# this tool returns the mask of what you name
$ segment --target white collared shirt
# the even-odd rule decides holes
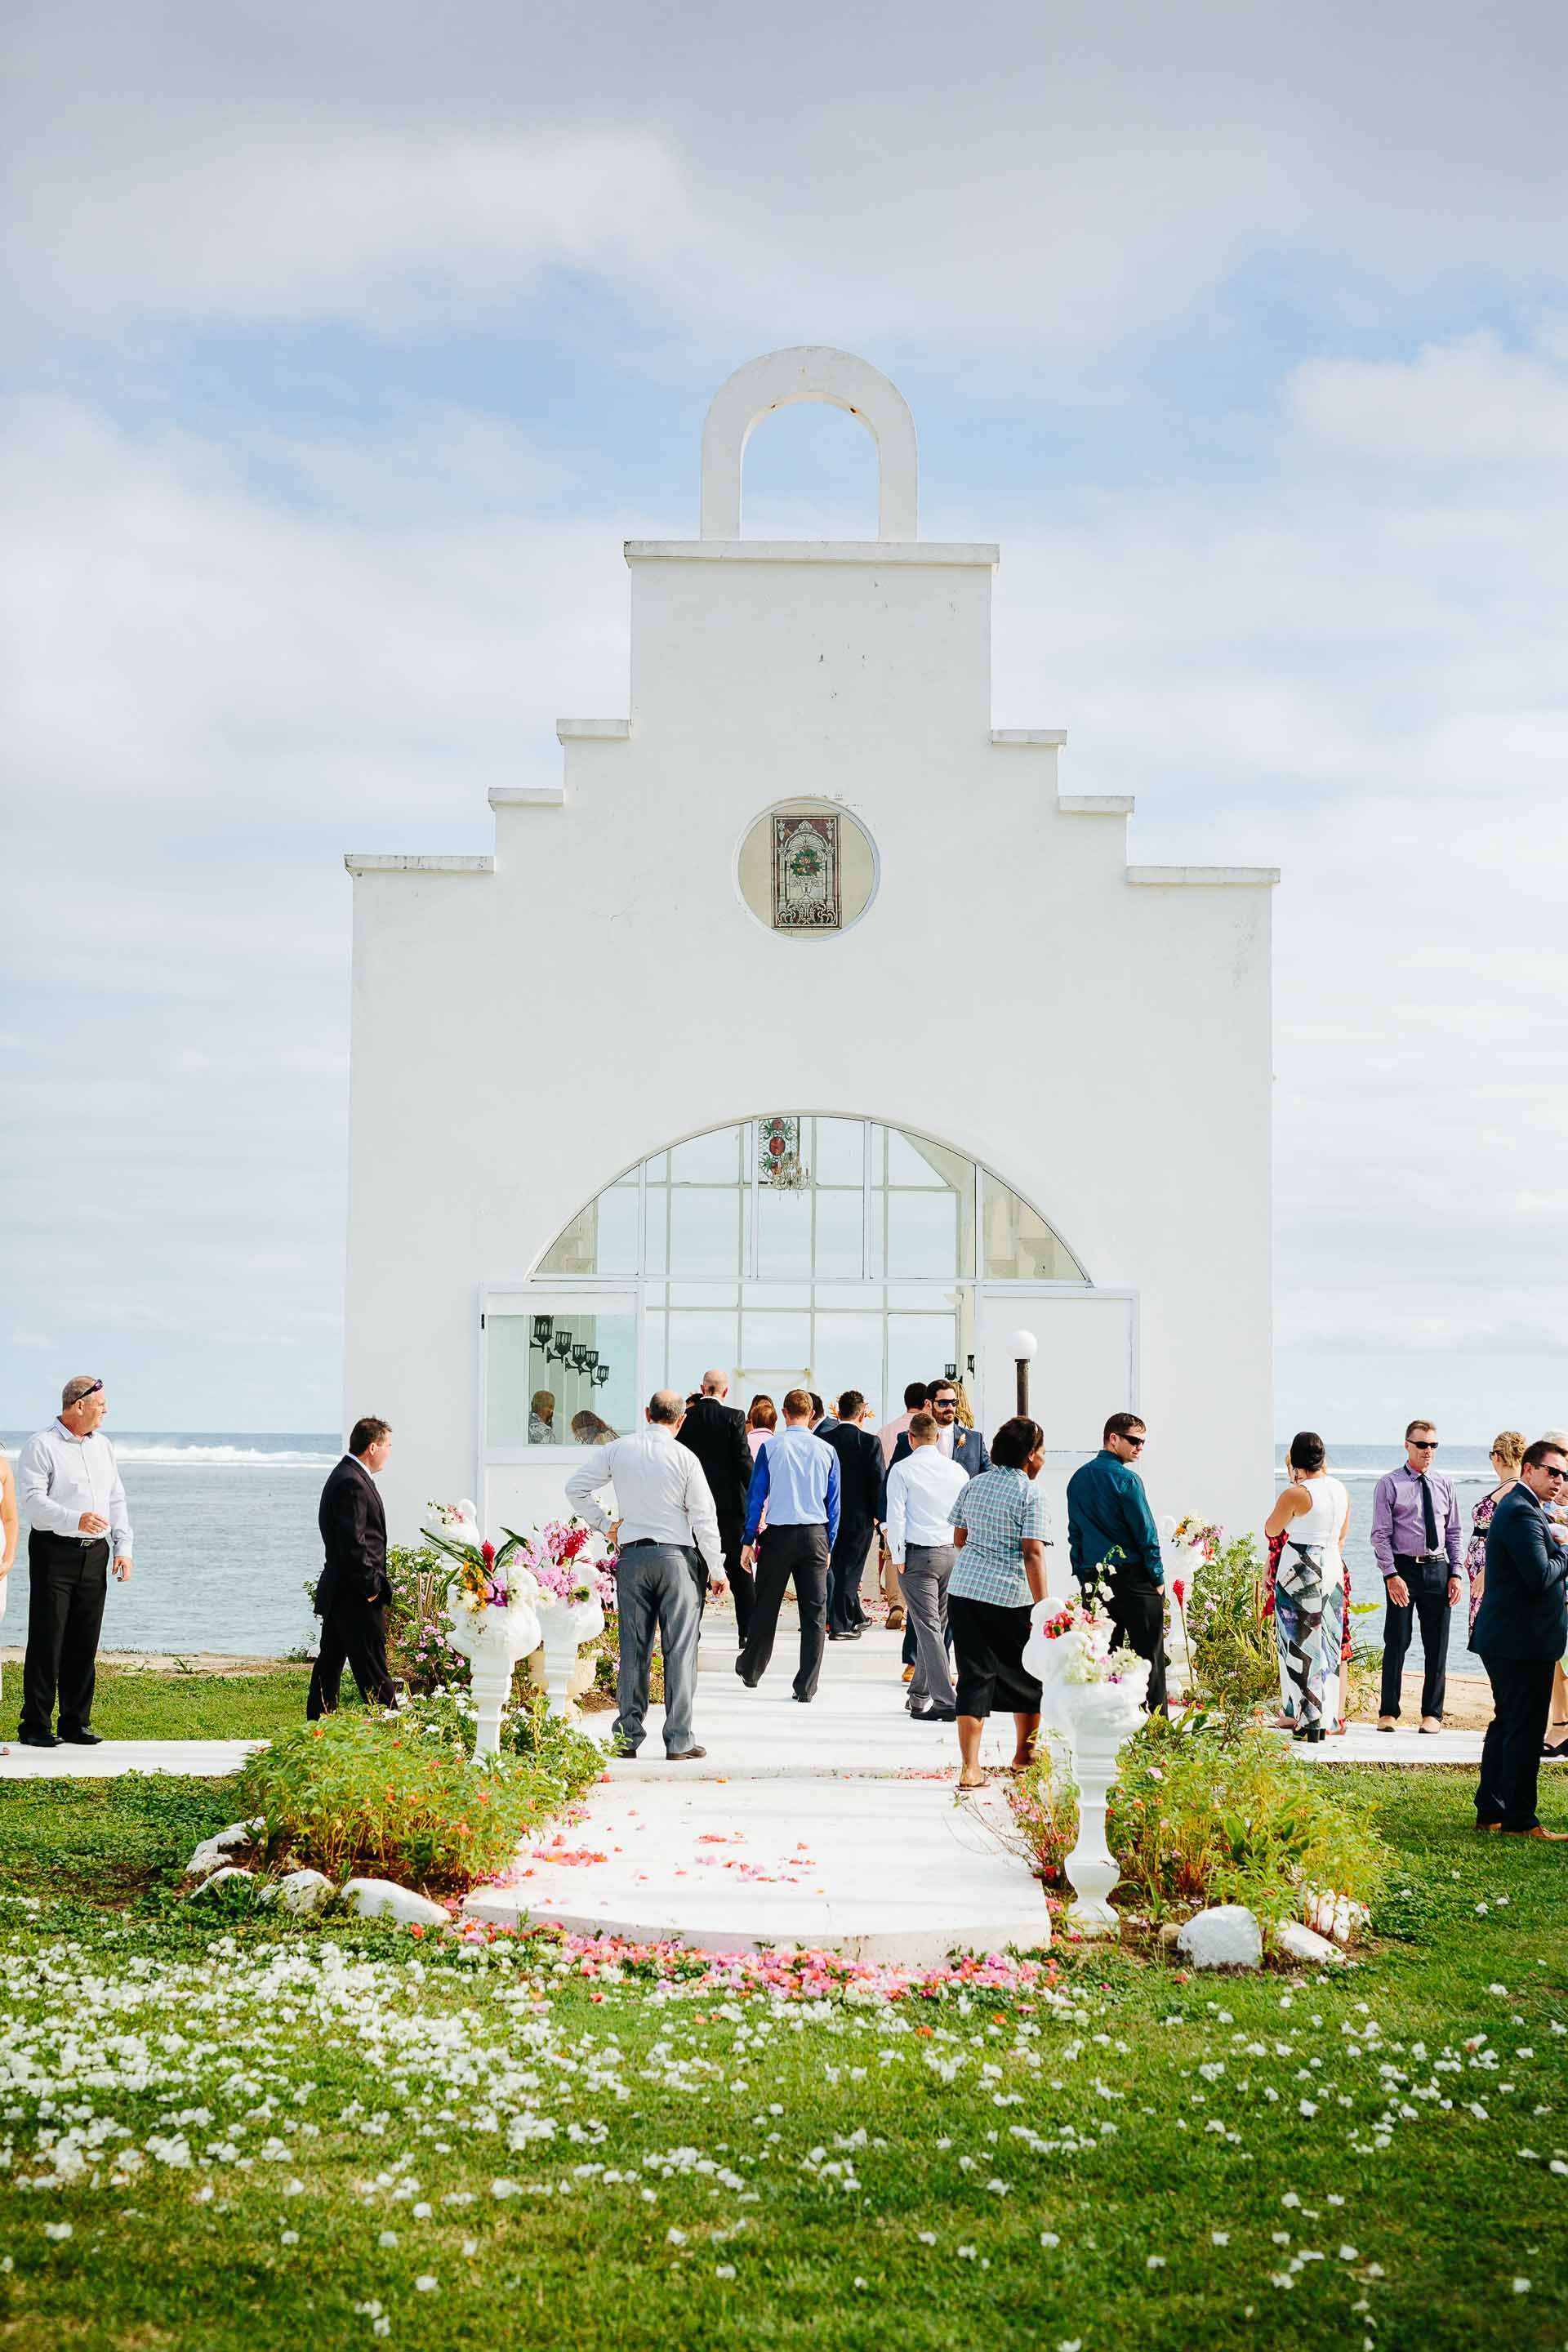
[[[79,1439],[58,1420],[49,1428],[33,1435],[23,1447],[18,1462],[17,1488],[20,1508],[32,1528],[82,1541],[98,1539],[82,1537],[79,1522],[83,1513],[91,1512],[109,1519],[110,1549],[115,1558],[132,1557],[132,1538],[125,1496],[111,1444],[100,1429]]]
[[[886,1534],[890,1557],[896,1561],[903,1559],[908,1543],[930,1548],[952,1546],[952,1507],[958,1495],[969,1486],[969,1477],[963,1465],[942,1456],[939,1444],[915,1447],[891,1469],[888,1476]]]
[[[647,1423],[639,1431],[590,1450],[566,1478],[565,1497],[581,1517],[603,1534],[612,1524],[595,1498],[598,1489],[614,1483],[622,1547],[636,1541],[649,1541],[686,1548],[697,1544],[712,1576],[723,1578],[724,1561],[712,1496],[698,1457],[678,1441],[669,1424]]]

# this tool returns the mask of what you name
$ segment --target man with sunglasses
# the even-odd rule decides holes
[[[1086,1604],[1101,1607],[1111,1619],[1115,1646],[1127,1646],[1151,1663],[1146,1704],[1149,1713],[1166,1710],[1163,1565],[1158,1532],[1136,1465],[1147,1441],[1146,1424],[1130,1411],[1112,1413],[1104,1424],[1101,1452],[1076,1471],[1068,1484],[1069,1562]]]
[[[1430,1735],[1441,1730],[1446,1690],[1446,1664],[1451,1610],[1464,1589],[1464,1532],[1460,1509],[1450,1481],[1436,1468],[1438,1437],[1431,1422],[1417,1419],[1406,1426],[1405,1465],[1379,1479],[1374,1490],[1371,1543],[1386,1590],[1379,1729],[1393,1734],[1400,1715],[1403,1671],[1415,1622],[1419,1622],[1425,1655],[1420,1730]]]
[[[1546,1517],[1568,1487],[1568,1453],[1552,1439],[1541,1439],[1525,1449],[1519,1482],[1500,1497],[1488,1528],[1485,1586],[1471,1641],[1493,1686],[1494,1716],[1485,1738],[1476,1801],[1478,1831],[1523,1835],[1542,1842],[1568,1842],[1568,1832],[1543,1829],[1536,1810],[1540,1760],[1550,1708],[1553,1667],[1563,1654],[1568,1622],[1564,1580],[1568,1580],[1568,1538]]]
[[[103,1381],[83,1374],[65,1383],[60,1413],[51,1427],[31,1437],[21,1452],[17,1483],[21,1507],[28,1522],[29,1611],[20,1727],[20,1744],[38,1748],[101,1744],[90,1725],[98,1648],[111,1555],[114,1577],[122,1582],[132,1574],[132,1528],[113,1448],[100,1428],[108,1407]],[[51,1727],[58,1690],[58,1733]]]

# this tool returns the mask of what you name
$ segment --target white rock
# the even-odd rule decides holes
[[[1274,1935],[1274,1948],[1284,1956],[1307,1965],[1343,1964],[1345,1955],[1330,1939],[1308,1927],[1293,1921],[1287,1921],[1279,1927]]]
[[[192,1892],[191,1899],[196,1899],[230,1882],[240,1880],[255,1885],[256,1874],[247,1868],[232,1865],[225,1865],[218,1868],[205,1878]]]
[[[347,1882],[342,1891],[343,1898],[351,1908],[365,1917],[389,1917],[404,1924],[443,1926],[449,1924],[449,1914],[441,1905],[406,1887],[381,1879],[356,1878]]]
[[[1197,1969],[1231,1968],[1257,1969],[1261,1964],[1262,1935],[1259,1921],[1247,1906],[1225,1904],[1204,1910],[1184,1924],[1177,1939],[1177,1950]]]
[[[194,1852],[186,1867],[186,1875],[205,1878],[231,1859],[234,1854],[250,1847],[266,1825],[260,1818],[236,1822],[213,1834],[200,1843]]]
[[[331,1880],[314,1869],[300,1867],[262,1889],[260,1899],[265,1904],[279,1902],[294,1916],[307,1916],[320,1909],[333,1895],[335,1890]]]

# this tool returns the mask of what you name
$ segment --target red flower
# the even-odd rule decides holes
[[[481,1555],[487,1568],[493,1564],[495,1558],[495,1548],[492,1543],[485,1539],[481,1544]]]
[[[1173,1591],[1179,1607],[1184,1607],[1185,1594],[1185,1586],[1183,1580],[1177,1579],[1173,1581]]]

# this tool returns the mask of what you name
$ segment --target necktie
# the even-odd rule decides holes
[[[1432,1495],[1426,1474],[1422,1472],[1418,1476],[1421,1489],[1426,1549],[1429,1553],[1435,1553],[1438,1549],[1438,1537]]]

